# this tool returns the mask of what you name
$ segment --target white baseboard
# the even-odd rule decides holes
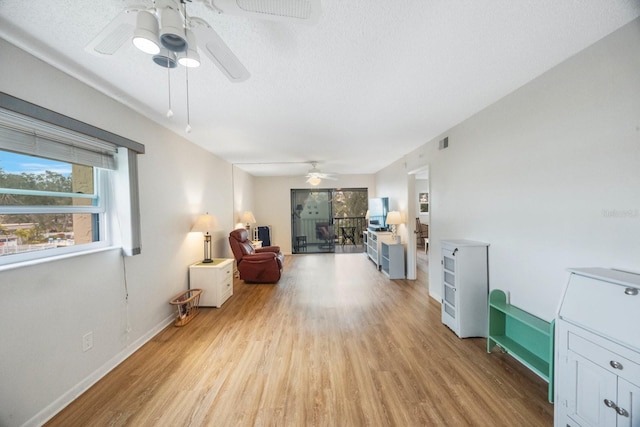
[[[33,417],[24,423],[22,427],[36,427],[44,424],[72,402],[125,360],[134,353],[175,320],[175,316],[172,312],[172,314],[142,336],[128,346],[84,379],[43,409]]]

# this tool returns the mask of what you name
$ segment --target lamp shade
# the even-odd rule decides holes
[[[140,50],[149,54],[157,54],[160,52],[159,39],[159,28],[157,19],[151,12],[143,10],[138,12],[137,17],[137,23],[133,39],[133,44]]]
[[[165,68],[176,68],[177,66],[176,54],[170,51],[165,48],[161,48],[159,53],[153,56],[152,60],[158,65]]]
[[[386,218],[386,223],[390,225],[396,225],[401,224],[403,223],[401,215],[399,211],[389,211]]]
[[[173,52],[183,52],[187,50],[188,45],[181,15],[177,10],[168,7],[162,10],[161,15],[162,27],[160,33],[160,41],[164,47]]]
[[[200,57],[197,50],[197,46],[195,37],[194,33],[190,30],[186,30],[186,38],[188,43],[188,47],[186,51],[178,54],[178,62],[182,65],[187,67],[194,68],[200,66]]]
[[[200,215],[191,229],[191,232],[196,232],[209,233],[213,231],[217,228],[217,220],[215,216],[207,213],[208,214]]]
[[[250,211],[246,211],[242,214],[241,218],[241,222],[248,224],[256,223],[256,220],[252,212]]]

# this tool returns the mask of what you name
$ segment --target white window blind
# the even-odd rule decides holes
[[[72,163],[108,169],[115,169],[115,159],[116,147],[112,144],[101,141],[95,138],[26,117],[21,114],[6,110],[0,108],[0,148],[5,150]]]

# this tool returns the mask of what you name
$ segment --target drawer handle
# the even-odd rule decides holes
[[[628,295],[633,296],[638,295],[638,289],[636,288],[629,287],[625,289],[625,294]]]
[[[629,415],[628,411],[623,408],[617,407],[615,409],[616,411],[620,416],[629,417]]]
[[[608,399],[604,399],[604,403],[607,407],[615,409],[615,410],[620,416],[629,417],[629,414],[627,410],[618,406],[612,401]]]
[[[623,365],[619,362],[615,361],[611,360],[613,361],[610,361],[610,366],[614,368],[615,369],[621,370],[623,369]]]

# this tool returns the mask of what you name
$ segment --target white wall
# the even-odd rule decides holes
[[[409,179],[406,161],[400,159],[380,171],[376,175],[376,184],[377,192],[376,197],[389,197],[389,211],[399,211],[403,218],[404,224],[397,226],[397,233],[401,236],[402,242],[406,244],[409,240],[409,231],[413,231],[413,226],[408,222],[416,220],[410,218],[409,205]]]
[[[449,149],[437,150],[439,137],[405,157],[413,169],[422,162],[430,166],[430,293],[440,300],[440,240],[444,238],[467,238],[490,243],[490,287],[511,291],[512,303],[547,320],[553,318],[570,267],[602,266],[640,271],[640,48],[640,20],[636,20],[531,82],[498,102],[448,131]]]
[[[292,253],[291,240],[291,189],[318,188],[367,188],[371,198],[375,193],[375,182],[374,175],[343,175],[336,181],[324,180],[317,188],[305,183],[304,177],[255,177],[254,202],[256,208],[254,212],[258,225],[272,225],[271,244],[280,246],[283,253],[288,254]]]
[[[221,230],[214,234],[213,256],[226,256],[229,252],[226,236],[233,227],[231,166],[225,162],[61,72],[60,72],[0,39],[0,90],[9,94],[145,144],[147,153],[139,157],[139,179],[142,232],[142,255],[123,259],[117,249],[0,272],[0,425],[5,426],[40,423],[55,413],[82,391],[172,320],[172,308],[168,302],[174,295],[187,288],[188,265],[203,257],[202,236],[189,231],[198,214],[208,211],[219,219]],[[82,352],[82,336],[91,330],[94,336],[94,347],[86,352]],[[128,289],[129,301],[127,308],[125,285]]]
[[[240,169],[233,165],[233,194],[234,199],[233,220],[236,226],[241,225],[241,216],[245,211],[249,211],[253,212],[255,217],[254,195],[254,191],[253,193],[255,177]]]

